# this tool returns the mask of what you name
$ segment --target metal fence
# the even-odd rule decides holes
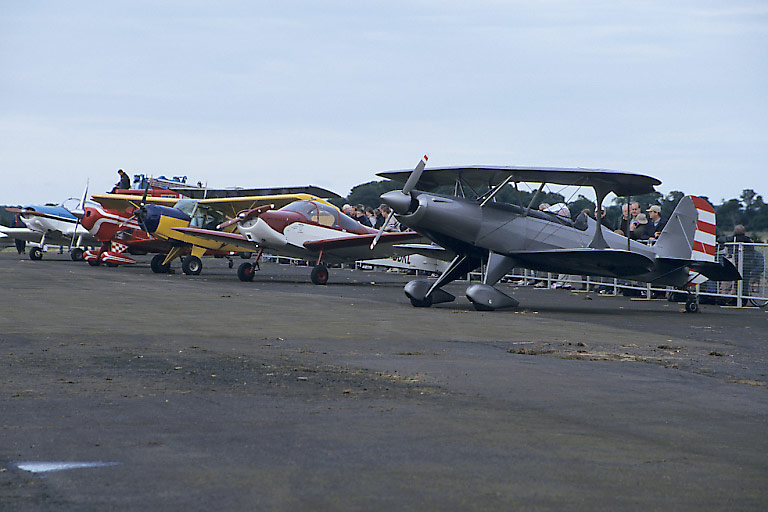
[[[695,290],[701,303],[717,304],[726,307],[765,307],[768,303],[768,274],[765,263],[768,258],[768,244],[746,243],[727,243],[719,245],[716,255],[716,261],[727,258],[736,266],[743,278],[741,281],[729,282],[706,281],[695,286]],[[524,285],[552,288],[567,288],[577,291],[590,291],[610,295],[625,295],[647,300],[662,299],[685,302],[686,293],[672,287],[654,285],[624,279],[555,274],[522,269],[514,269],[503,280]],[[300,259],[273,256],[273,261],[298,265],[312,264]],[[468,280],[480,280],[482,276],[480,271],[471,273]],[[358,261],[356,268],[369,268],[371,261]],[[382,264],[387,260],[377,260],[376,265]],[[431,269],[425,273],[434,273]]]
[[[765,263],[768,258],[768,244],[744,243],[727,243],[719,246],[716,255],[716,261],[727,258],[736,266],[743,278],[741,281],[729,282],[706,281],[694,286],[700,302],[730,307],[765,307],[768,303],[768,274]],[[658,287],[651,284],[622,279],[546,273],[522,269],[516,269],[506,276],[506,280],[543,288],[566,288],[578,291],[594,291],[610,295],[626,295],[648,300],[655,299],[665,299],[684,302],[686,298],[686,293],[672,287]],[[469,279],[481,279],[481,273],[473,273]]]

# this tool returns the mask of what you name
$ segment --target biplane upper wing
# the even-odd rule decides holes
[[[661,180],[645,175],[605,169],[542,167],[510,166],[457,166],[456,167],[425,168],[416,186],[423,190],[430,190],[440,186],[454,186],[457,182],[465,184],[475,189],[495,187],[509,178],[513,182],[524,182],[547,183],[598,188],[606,193],[612,192],[619,196],[638,195],[654,192],[654,186],[661,184]],[[378,173],[381,177],[405,183],[413,172],[412,170],[398,170]]]
[[[231,245],[248,252],[252,251],[259,246],[255,243],[250,241],[241,234],[190,227],[175,227],[174,230],[183,233],[194,235],[204,239]]]
[[[104,194],[96,194],[92,195],[92,199],[106,208],[120,211],[124,211],[130,208],[138,208],[142,202],[142,196],[135,194],[118,194],[106,193]],[[171,197],[166,197],[148,196],[144,199],[144,203],[173,207],[178,202],[179,198]]]
[[[203,204],[213,208],[219,211],[228,217],[233,218],[241,211],[252,209],[267,204],[273,205],[273,208],[278,209],[291,203],[300,200],[311,200],[329,204],[324,200],[313,195],[302,193],[295,194],[283,194],[254,196],[232,197],[201,199],[198,204]]]

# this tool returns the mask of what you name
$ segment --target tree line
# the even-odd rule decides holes
[[[768,206],[761,196],[752,189],[744,189],[739,198],[732,198],[716,206],[708,197],[703,196],[714,208],[716,213],[718,236],[731,234],[735,225],[742,224],[753,240],[762,241],[768,237]],[[381,204],[380,195],[386,192],[401,188],[402,184],[389,180],[366,182],[353,187],[346,198],[332,199],[332,203],[340,207],[345,203],[353,204],[361,204],[375,208]],[[651,205],[659,205],[662,209],[662,214],[666,219],[673,212],[678,203],[686,194],[681,191],[673,191],[665,195],[659,192],[632,197],[631,200],[639,202],[644,211]],[[584,208],[594,212],[595,202],[582,195],[567,199],[559,193],[541,192],[534,202],[533,207],[537,208],[542,201],[553,205],[559,203],[566,203],[574,219]],[[497,195],[497,201],[526,205],[530,203],[534,193],[516,190],[512,187],[508,187]],[[616,225],[621,214],[621,206],[627,199],[618,197],[613,200],[614,205],[606,205],[606,216],[610,226]],[[0,224],[10,226],[13,215],[6,211],[4,207],[0,207]],[[453,194],[452,186],[434,190],[439,193]]]

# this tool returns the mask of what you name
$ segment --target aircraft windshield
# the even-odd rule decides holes
[[[175,208],[181,211],[188,216],[192,218],[193,212],[194,213],[197,206],[198,202],[197,200],[189,199],[181,199],[175,204]]]
[[[227,220],[223,214],[207,205],[203,204],[199,204],[197,209],[191,219],[190,226],[195,227],[200,227],[206,229],[216,229],[217,225]]]
[[[282,208],[281,210],[299,213],[308,220],[324,226],[339,228],[354,232],[358,227],[356,222],[345,215],[341,214],[339,210],[332,206],[326,204],[313,201],[297,201]]]

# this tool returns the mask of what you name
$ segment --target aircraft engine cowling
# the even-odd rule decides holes
[[[464,199],[423,193],[418,195],[416,199],[418,206],[412,214],[398,216],[400,222],[418,231],[423,230],[436,233],[469,243],[473,243],[477,236],[482,215],[481,208],[477,205]]]

